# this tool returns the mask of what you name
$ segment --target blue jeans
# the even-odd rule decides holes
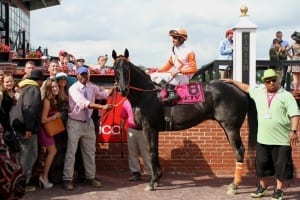
[[[32,174],[32,170],[34,163],[35,163],[38,156],[38,139],[37,134],[32,134],[32,136],[28,139],[21,139],[20,142],[21,151],[17,153],[16,152],[16,157],[19,163],[22,167],[24,171],[26,178],[26,184],[28,184],[30,180]]]

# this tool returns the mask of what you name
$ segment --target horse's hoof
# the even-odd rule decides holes
[[[234,189],[229,188],[227,192],[227,194],[232,195],[234,195],[238,192],[236,191],[238,190]]]
[[[154,186],[147,185],[145,189],[143,190],[146,191],[154,191]]]
[[[154,187],[158,187],[159,186],[159,182],[155,182],[154,185]]]
[[[228,185],[228,189],[227,194],[231,195],[235,195],[237,192],[237,185],[236,185],[233,183],[232,183]]]

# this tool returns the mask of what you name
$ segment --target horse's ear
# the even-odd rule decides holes
[[[115,50],[114,51],[113,49],[112,54],[113,59],[116,59],[117,58],[117,54]]]
[[[126,48],[124,53],[124,57],[127,58],[129,58],[129,52],[127,48]]]

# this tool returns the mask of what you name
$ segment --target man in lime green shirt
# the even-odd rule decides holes
[[[293,175],[292,150],[291,146],[296,144],[298,141],[297,131],[299,116],[299,109],[296,101],[292,94],[283,89],[278,81],[278,76],[273,69],[266,69],[262,78],[264,86],[249,87],[249,85],[230,79],[222,79],[226,82],[232,83],[245,92],[247,92],[255,102],[257,110],[258,122],[258,130],[256,152],[256,173],[259,178],[260,185],[255,192],[251,193],[251,196],[255,198],[259,198],[267,195],[267,188],[266,177],[275,175],[276,179],[276,188],[271,199],[283,199],[283,191],[282,191],[284,180],[292,179]]]

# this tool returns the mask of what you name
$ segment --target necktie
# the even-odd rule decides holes
[[[86,108],[84,109],[85,115],[85,120],[88,124],[89,122],[89,113],[88,108]],[[87,88],[86,86],[83,88],[84,96],[87,100],[88,99],[87,96]]]

